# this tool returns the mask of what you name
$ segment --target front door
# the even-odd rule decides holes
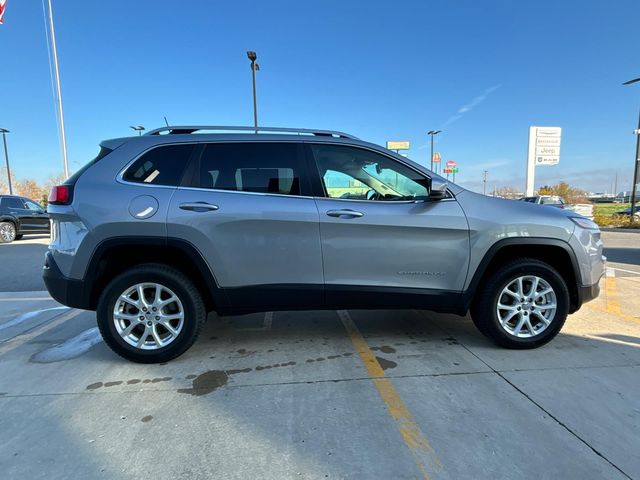
[[[374,306],[378,303],[400,306],[407,296],[437,294],[451,294],[452,298],[462,290],[467,272],[469,256],[469,235],[467,221],[461,208],[453,196],[439,201],[428,200],[429,181],[423,174],[393,159],[372,150],[348,146],[325,144],[311,144],[310,149],[318,168],[325,195],[316,199],[320,215],[320,226],[327,299],[329,304],[358,303],[358,298]]]
[[[190,186],[179,187],[173,195],[168,216],[168,236],[188,240],[201,252],[233,307],[250,310],[254,307],[277,308],[301,306],[318,306],[322,304],[323,283],[318,211],[309,189],[309,180],[300,144],[293,142],[207,143],[194,169]]]

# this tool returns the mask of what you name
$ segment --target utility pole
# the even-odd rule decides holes
[[[5,157],[7,173],[9,192],[10,195],[13,195],[10,167],[8,152],[6,138],[6,133],[9,133],[9,130],[0,127],[0,132],[2,133],[4,146]]]
[[[638,172],[640,165],[640,116],[639,114],[638,127],[635,131],[636,139],[636,151],[634,165],[631,199],[630,221],[633,225],[635,217],[636,192],[638,180]],[[640,78],[637,78],[626,82],[622,85],[629,85],[638,82],[640,82]]]
[[[441,130],[432,130],[426,133],[431,136],[431,141],[431,171],[434,171],[434,164],[433,160],[434,150],[434,136],[442,132]]]
[[[65,132],[64,119],[61,90],[56,41],[54,26],[51,0],[48,0],[49,12],[49,20],[51,35],[51,41],[53,58],[53,62],[57,94],[58,111],[60,122],[60,131],[62,148],[64,173],[65,177],[69,178],[69,172],[67,154],[66,136]]]
[[[258,128],[257,104],[256,85],[256,71],[260,69],[259,64],[255,61],[257,60],[257,56],[256,52],[252,51],[248,51],[247,56],[251,62],[252,77],[253,87],[253,98],[254,120],[254,129],[257,134]]]
[[[483,195],[486,195],[486,186],[487,180],[488,170],[484,170],[483,173]]]

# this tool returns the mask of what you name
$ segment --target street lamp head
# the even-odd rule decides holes
[[[640,78],[635,78],[637,79],[630,80],[626,82],[625,82],[621,85],[628,85],[633,84],[637,82],[640,82]]]
[[[441,130],[432,130],[428,132],[428,135],[436,135],[442,132]]]
[[[10,131],[9,130],[4,128],[0,128],[0,133],[10,133]]]
[[[257,55],[255,51],[247,51],[247,56],[253,63],[257,59]]]

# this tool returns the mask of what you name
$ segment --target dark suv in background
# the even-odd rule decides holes
[[[24,235],[33,234],[50,234],[50,224],[49,217],[42,206],[36,202],[30,199],[18,196],[6,195],[0,195],[0,243],[9,243],[15,240],[21,239]]]

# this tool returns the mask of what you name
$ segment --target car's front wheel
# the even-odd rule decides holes
[[[0,243],[9,243],[13,242],[16,238],[16,230],[15,225],[11,222],[0,222]]]
[[[141,363],[155,363],[168,361],[184,353],[196,340],[206,319],[206,310],[200,293],[194,284],[182,273],[172,268],[156,264],[145,264],[133,268],[121,274],[110,282],[100,298],[97,310],[98,325],[105,342],[117,354],[129,360]]]
[[[549,265],[536,259],[523,258],[506,264],[493,272],[479,292],[471,312],[473,321],[480,331],[499,345],[508,348],[522,349],[538,347],[548,342],[558,334],[566,319],[569,308],[569,292],[561,275]]]

